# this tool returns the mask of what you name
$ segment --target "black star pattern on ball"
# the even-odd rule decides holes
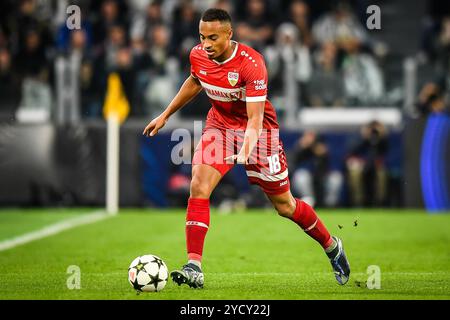
[[[153,285],[157,291],[157,289],[158,283],[164,281],[163,279],[159,278],[159,272],[155,275],[153,275],[149,274],[150,279],[151,279],[149,283],[146,285]]]
[[[137,277],[140,271],[142,271],[146,272],[146,270],[144,268],[145,265],[149,263],[147,262],[142,262],[140,259],[138,263],[135,267],[134,265],[134,267],[136,271],[135,280],[133,283],[133,287],[137,290],[142,291],[141,288],[145,285],[139,285],[137,281]]]
[[[147,262],[142,262],[140,259],[138,263],[135,267],[138,272],[142,270],[143,270],[145,265],[149,263]]]
[[[156,257],[153,258],[155,259],[151,262],[158,264],[158,268],[160,268],[163,264],[164,266],[164,262],[160,259]]]
[[[138,282],[137,276],[134,282],[132,282],[132,284],[134,289],[139,292],[142,292],[142,288],[146,285],[140,285]]]

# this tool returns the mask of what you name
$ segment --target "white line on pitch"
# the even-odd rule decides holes
[[[93,213],[79,217],[73,218],[68,219],[48,226],[38,230],[5,240],[0,242],[0,251],[4,251],[30,242],[54,235],[66,230],[79,226],[89,224],[111,217],[112,215],[107,214],[103,211],[94,211]]]
[[[259,272],[237,273],[222,273],[206,272],[210,275],[220,276],[224,275],[235,276],[298,276],[307,274],[308,275],[322,275],[329,274],[329,272],[296,272],[298,273],[288,272],[285,273],[281,272]],[[430,272],[399,272],[391,271],[389,272],[382,272],[382,274],[393,275],[407,276],[408,275],[433,275],[440,274],[447,275],[448,273],[444,271]],[[363,275],[367,275],[367,273],[361,272],[358,273],[354,272],[351,274],[354,276]]]

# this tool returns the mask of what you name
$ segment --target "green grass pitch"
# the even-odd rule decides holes
[[[352,270],[350,281],[344,286],[339,286],[333,277],[330,264],[319,245],[288,220],[281,218],[271,210],[248,210],[225,215],[212,210],[211,225],[206,240],[203,265],[205,276],[205,288],[197,291],[186,286],[180,287],[170,281],[162,292],[136,294],[127,280],[127,267],[136,256],[150,253],[160,256],[172,271],[185,263],[184,210],[125,209],[117,216],[91,224],[77,227],[43,239],[0,252],[0,299],[183,299],[281,299],[285,300],[308,299],[450,299],[450,214],[430,215],[422,211],[400,210],[317,210],[332,234],[342,237]],[[0,242],[62,220],[92,211],[88,209],[68,209],[10,210],[2,209],[0,213]],[[81,289],[68,290],[66,283],[69,275],[66,268],[75,264],[81,269]],[[381,289],[369,289],[364,285],[369,276],[366,269],[371,265],[380,266]]]

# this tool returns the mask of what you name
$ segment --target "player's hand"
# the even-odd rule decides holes
[[[228,163],[230,162],[240,164],[248,164],[248,159],[244,155],[238,154],[239,155],[234,155],[224,158],[225,162]]]
[[[150,137],[156,135],[161,128],[167,123],[168,119],[162,114],[161,114],[150,122],[145,128],[143,132],[143,135],[145,135],[148,137]]]

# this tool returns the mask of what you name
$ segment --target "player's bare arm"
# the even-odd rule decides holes
[[[249,157],[253,150],[257,144],[263,125],[265,102],[261,101],[262,102],[247,102],[246,107],[248,118],[247,126],[244,137],[244,141],[241,149],[237,155],[233,155],[224,159],[227,161],[231,160],[235,161],[240,164],[246,164]]]
[[[184,106],[189,102],[202,90],[202,86],[198,80],[191,76],[189,76],[185,81],[181,87],[179,91],[165,110],[157,117],[152,120],[144,129],[143,134],[150,137],[155,135],[167,122],[169,118],[172,114],[176,112]]]

